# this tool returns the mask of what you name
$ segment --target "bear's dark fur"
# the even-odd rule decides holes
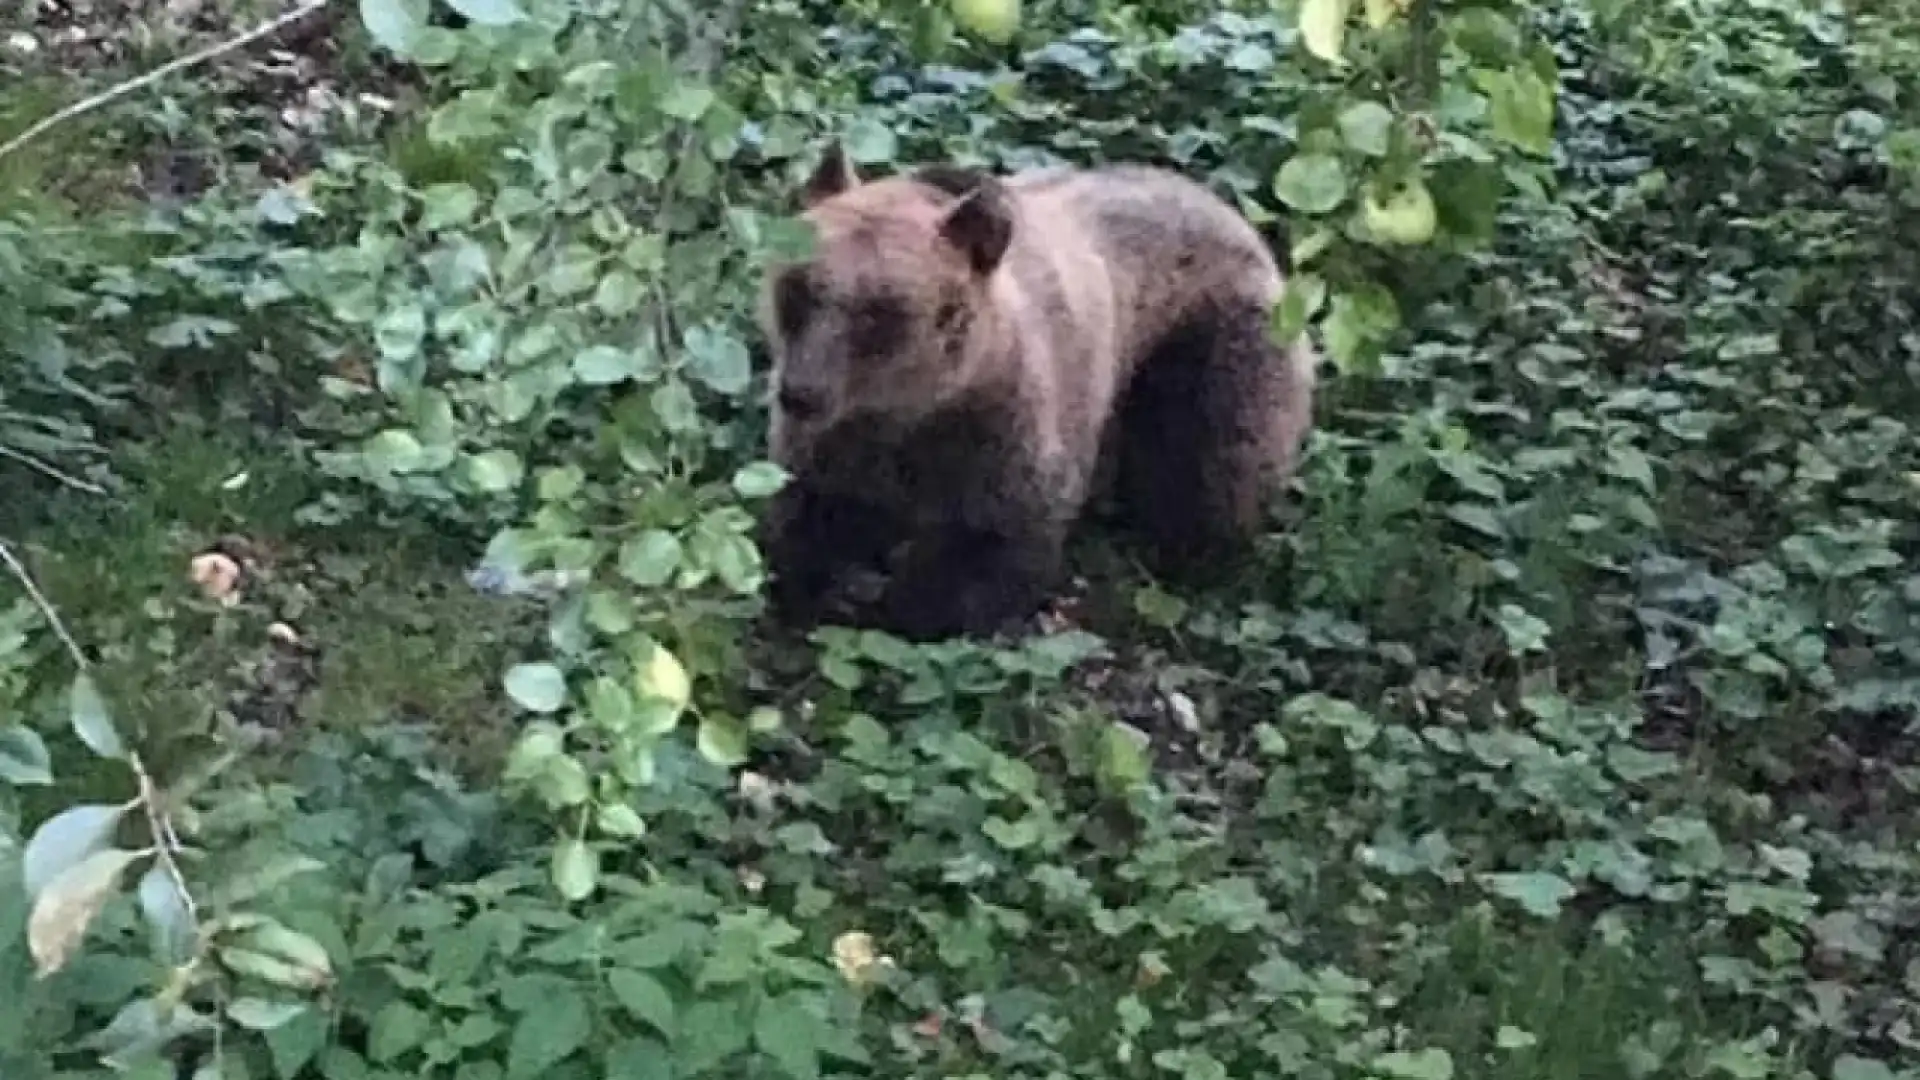
[[[793,625],[817,622],[845,569],[891,565],[891,579],[876,606],[847,620],[917,640],[990,632],[1041,607],[1058,578],[1064,539],[1098,485],[1112,484],[1119,510],[1149,543],[1156,570],[1174,574],[1228,557],[1259,528],[1264,491],[1290,475],[1310,423],[1315,358],[1304,340],[1284,350],[1268,338],[1269,313],[1284,284],[1274,259],[1249,222],[1205,188],[1172,172],[1139,166],[1039,170],[1003,177],[948,165],[863,183],[835,144],[805,186],[804,203],[818,240],[811,260],[772,269],[763,291],[761,318],[775,366],[770,456],[794,476],[773,502],[761,536],[773,576],[773,613]]]

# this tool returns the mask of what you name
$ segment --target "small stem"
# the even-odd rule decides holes
[[[54,632],[68,650],[77,666],[83,671],[90,669],[90,662],[76,640],[66,627],[53,606],[15,555],[6,541],[0,539],[0,562],[4,562],[48,621]]]
[[[156,859],[169,875],[193,924],[198,927],[199,919],[197,905],[174,855],[181,846],[170,819],[165,813],[162,803],[163,794],[137,753],[129,750],[127,760],[137,779],[139,794],[136,801],[142,805],[152,837]],[[42,613],[81,671],[89,671],[91,663],[50,602],[6,541],[0,539],[0,557]]]
[[[91,482],[66,474],[54,466],[38,458],[4,445],[0,445],[0,457],[14,460],[63,484],[92,494],[103,495],[107,493],[105,489]]]
[[[61,124],[151,85],[166,77],[243,47],[280,30],[328,6],[333,0],[307,0],[301,5],[238,36],[191,53],[62,109],[32,125],[15,137],[0,146],[0,158],[4,158],[32,140]]]

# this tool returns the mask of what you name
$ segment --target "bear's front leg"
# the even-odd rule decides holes
[[[913,539],[883,598],[881,628],[910,641],[929,641],[961,636],[987,637],[1032,614],[1043,604],[1056,581],[1061,560],[1060,535],[1044,527],[1009,532],[982,529],[952,524]]]
[[[818,490],[796,479],[773,496],[758,537],[771,574],[769,593],[771,614],[781,623],[807,629],[820,621],[833,591],[846,571],[861,567],[878,568],[901,537],[901,527],[895,516],[881,506],[851,497]]]

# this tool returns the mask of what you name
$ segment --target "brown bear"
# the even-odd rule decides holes
[[[879,601],[843,621],[917,640],[990,633],[1036,612],[1058,580],[1064,539],[1100,483],[1112,483],[1119,511],[1148,543],[1151,567],[1164,575],[1220,563],[1259,529],[1266,489],[1290,476],[1310,423],[1315,357],[1304,338],[1283,349],[1269,339],[1270,310],[1283,290],[1283,274],[1255,229],[1229,204],[1177,173],[1138,165],[1042,169],[1005,176],[947,165],[863,183],[836,142],[805,185],[802,202],[817,239],[809,260],[772,267],[762,291],[760,318],[773,363],[770,456],[793,477],[772,503],[760,537],[772,572],[772,614],[789,624],[812,625],[849,568],[892,566]]]

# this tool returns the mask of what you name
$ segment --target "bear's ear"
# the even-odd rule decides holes
[[[828,144],[820,162],[804,186],[802,194],[803,205],[809,208],[822,201],[840,194],[860,184],[860,179],[847,157],[839,140],[835,139]]]
[[[965,254],[976,274],[986,276],[997,268],[1011,242],[1014,227],[1013,208],[1004,187],[996,180],[989,178],[953,205],[940,225],[940,235]]]

